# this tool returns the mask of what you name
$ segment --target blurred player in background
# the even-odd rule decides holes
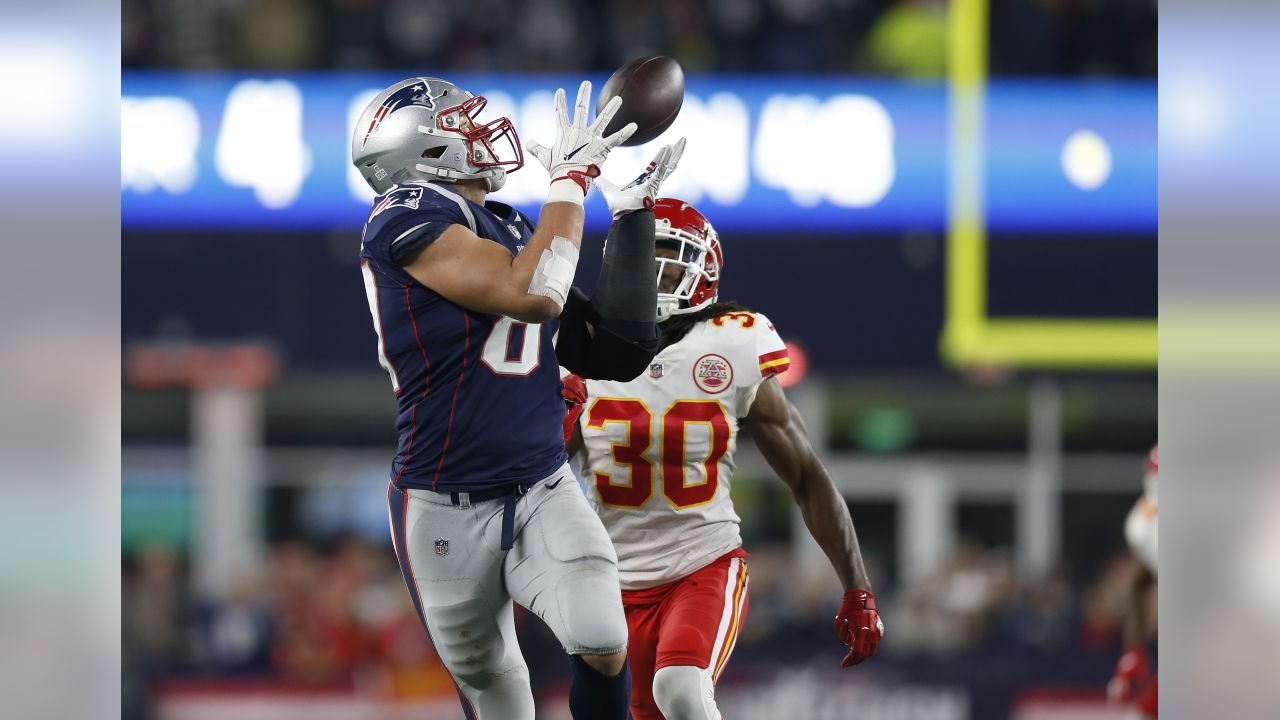
[[[1158,706],[1157,678],[1151,671],[1147,642],[1156,629],[1155,589],[1157,584],[1158,524],[1157,482],[1158,476],[1158,446],[1152,448],[1147,461],[1143,493],[1129,513],[1125,525],[1125,537],[1136,559],[1124,621],[1124,640],[1126,649],[1107,688],[1109,698],[1116,702],[1130,702],[1136,699],[1138,709],[1143,717],[1156,718]]]
[[[582,235],[584,200],[609,153],[636,129],[633,123],[607,138],[602,132],[622,102],[616,98],[588,125],[591,83],[582,83],[571,119],[563,90],[556,92],[556,138],[551,148],[530,143],[529,150],[550,171],[550,188],[537,225],[509,206],[485,199],[524,163],[517,134],[506,117],[482,124],[477,118],[486,100],[436,78],[409,78],[379,93],[359,119],[352,141],[352,161],[378,195],[362,237],[361,263],[381,359],[398,398],[399,449],[393,463],[388,497],[395,548],[415,605],[445,666],[453,674],[467,718],[533,720],[534,708],[528,670],[515,637],[512,599],[544,619],[572,659],[571,709],[575,718],[625,719],[629,692],[626,658],[627,635],[613,546],[571,477],[561,431],[564,414],[558,364],[593,378],[630,379],[644,369],[656,350],[653,213],[641,207],[613,223],[595,297],[571,289]],[[678,157],[667,147],[644,175],[655,184],[669,173]]]
[[[747,565],[729,488],[739,427],[746,426],[769,464],[790,487],[808,527],[832,563],[846,592],[835,623],[838,636],[850,649],[841,666],[849,667],[874,655],[883,630],[847,506],[812,447],[802,421],[774,376],[789,367],[787,348],[767,317],[731,302],[716,302],[724,259],[717,234],[703,215],[683,201],[663,198],[655,206],[661,348],[645,375],[628,382],[566,378],[566,399],[572,408],[566,425],[570,455],[584,450],[584,469],[595,485],[589,494],[616,547],[630,637],[629,652],[633,683],[631,715],[636,720],[715,720],[720,718],[713,689],[729,658],[747,610]],[[615,214],[635,205],[637,190],[602,184],[602,190]]]

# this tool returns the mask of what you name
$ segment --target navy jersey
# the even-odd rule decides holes
[[[462,308],[416,281],[399,264],[435,239],[452,224],[459,224],[517,254],[530,239],[533,224],[517,211],[500,203],[475,204],[446,187],[429,183],[411,183],[394,187],[376,199],[364,229],[360,259],[368,300],[378,338],[379,360],[390,376],[398,401],[398,451],[392,466],[393,481],[401,487],[470,492],[548,477],[567,460],[561,430],[565,410],[553,341],[557,323],[531,324]]]

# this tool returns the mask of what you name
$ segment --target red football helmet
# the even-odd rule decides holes
[[[693,312],[717,301],[719,281],[724,259],[717,232],[703,214],[686,202],[671,198],[659,198],[654,205],[656,228],[656,243],[658,247],[674,248],[677,252],[674,258],[657,257],[658,268],[657,280],[659,284],[657,318],[660,322],[673,315]],[[678,266],[682,275],[673,292],[663,292],[660,287],[664,272],[669,265]]]

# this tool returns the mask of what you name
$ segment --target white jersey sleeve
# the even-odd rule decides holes
[[[647,588],[680,579],[740,546],[739,519],[729,498],[740,419],[746,416],[764,379],[787,369],[787,348],[766,316],[741,311],[702,321],[678,342],[662,349],[642,376],[625,383],[588,380],[588,400],[579,424],[583,438],[584,473],[588,494],[618,550],[620,579],[624,590]]]
[[[742,348],[743,355],[741,364],[744,370],[738,401],[738,417],[747,417],[761,383],[767,378],[785,372],[791,364],[787,347],[770,320],[761,313],[751,313],[751,320],[740,320],[749,339]],[[750,367],[751,372],[744,372]]]

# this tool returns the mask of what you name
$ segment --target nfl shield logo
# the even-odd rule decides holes
[[[663,377],[663,364],[659,363],[650,364],[649,373],[650,377],[655,379]]]
[[[435,552],[437,556],[444,557],[449,553],[449,539],[439,538],[434,543]]]

